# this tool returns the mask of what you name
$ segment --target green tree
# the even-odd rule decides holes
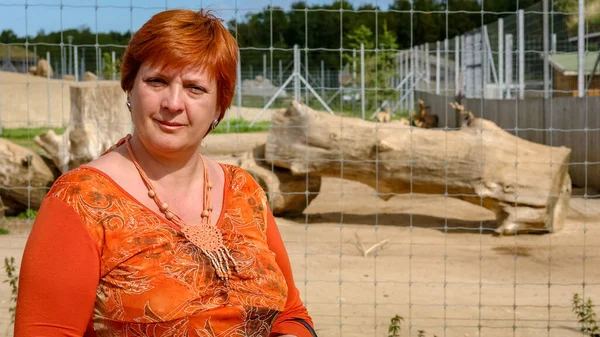
[[[378,37],[379,46],[375,46],[375,42],[372,31],[363,25],[356,28],[347,35],[348,47],[359,50],[363,43],[366,50],[365,52],[365,86],[370,89],[377,89],[375,90],[369,90],[366,94],[368,101],[378,106],[382,101],[390,99],[394,92],[394,88],[391,88],[389,83],[394,73],[394,69],[397,50],[399,46],[394,33],[387,29],[387,22],[383,21],[383,32]],[[358,52],[355,60],[353,54],[345,53],[345,58],[348,63],[356,62],[357,67],[361,65]]]
[[[0,34],[0,43],[14,43],[18,40],[16,35],[13,30],[9,29],[5,30],[3,30]]]
[[[104,77],[104,79],[111,80],[112,80],[112,76],[113,72],[114,72],[117,79],[120,78],[120,68],[121,62],[120,58],[115,58],[115,62],[112,62],[112,53],[104,52],[103,55],[103,62],[104,66],[102,70],[102,73]]]

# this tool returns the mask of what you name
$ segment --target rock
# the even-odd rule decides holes
[[[38,62],[37,66],[33,66],[29,68],[29,73],[36,76],[47,77],[53,78],[54,75],[52,67],[48,63],[45,59],[39,59]]]
[[[91,72],[87,71],[86,71],[83,76],[83,81],[96,81],[98,80],[98,76]]]
[[[0,189],[0,196],[5,206],[9,206],[11,215],[29,208],[38,209],[49,188],[56,178],[52,171],[39,155],[26,148],[16,144],[6,139],[0,138],[0,163],[2,163],[0,169],[0,184],[9,188]]]

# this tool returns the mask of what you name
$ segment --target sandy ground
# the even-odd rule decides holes
[[[600,296],[600,200],[572,199],[565,229],[556,234],[493,237],[490,230],[494,227],[493,215],[488,211],[461,201],[434,196],[396,196],[386,202],[377,199],[373,189],[359,183],[332,178],[323,180],[322,191],[301,217],[276,219],[289,252],[298,287],[321,336],[386,336],[390,318],[397,314],[404,317],[403,336],[416,336],[418,330],[424,329],[429,336],[580,336],[576,320],[571,311],[571,300],[574,293],[583,291],[598,303]],[[28,224],[5,223],[11,230],[10,235],[0,237],[0,258],[14,255],[19,263],[29,230]],[[5,283],[0,288],[0,330],[7,325],[9,289]],[[386,239],[390,242],[372,256],[363,257],[356,244],[356,236],[367,248]],[[234,163],[236,158],[229,156],[215,157],[223,162]]]
[[[417,336],[417,331],[423,329],[427,336],[580,336],[576,319],[570,309],[573,293],[585,291],[596,303],[600,302],[600,199],[572,198],[565,228],[556,234],[493,237],[494,217],[489,211],[461,201],[435,196],[396,196],[387,201],[378,200],[372,188],[355,182],[330,178],[323,180],[321,192],[300,218],[276,219],[289,252],[298,287],[321,336],[386,336],[390,318],[397,314],[403,317],[402,336]],[[6,85],[7,73],[0,73],[1,106],[3,124],[19,118],[28,102],[30,113],[39,108],[34,118],[46,119],[46,83],[30,85],[28,96],[18,96],[18,84]],[[206,152],[223,162],[235,163],[236,158],[231,155],[215,155],[217,149],[235,152],[261,140],[264,134],[220,136],[207,140]],[[15,256],[19,265],[30,226],[25,222],[6,222],[2,225],[11,229],[10,235],[0,236],[0,258]],[[0,284],[0,333],[7,327],[10,291],[7,284]],[[59,97],[67,97],[59,80],[51,88],[59,98],[51,100],[52,114],[61,120]],[[388,244],[368,257],[363,257],[357,246],[357,236],[366,248],[388,239]],[[245,118],[252,119],[261,109],[244,109]]]

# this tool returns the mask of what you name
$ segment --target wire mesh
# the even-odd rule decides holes
[[[447,158],[428,162],[442,169],[443,190],[425,194],[415,179],[420,158],[413,127],[403,128],[394,123],[374,125],[376,141],[383,139],[386,131],[392,130],[406,142],[406,156],[397,160],[383,159],[380,146],[373,147],[373,156],[358,158],[342,151],[334,160],[336,175],[323,178],[317,199],[308,203],[310,174],[305,174],[306,191],[288,192],[308,196],[302,216],[278,218],[300,292],[321,336],[389,336],[390,318],[401,315],[402,335],[451,336],[584,336],[572,311],[572,297],[575,292],[600,301],[599,265],[600,155],[596,146],[600,140],[600,100],[595,97],[574,98],[578,83],[560,71],[561,64],[550,65],[550,98],[544,99],[543,14],[541,2],[523,9],[523,27],[519,29],[519,13],[453,8],[454,2],[432,2],[432,7],[417,7],[417,2],[397,1],[386,9],[376,2],[357,5],[342,1],[327,5],[297,3],[290,5],[270,0],[263,8],[237,1],[216,6],[219,13],[229,17],[228,26],[240,44],[240,80],[228,119],[269,119],[276,109],[287,108],[297,89],[302,102],[317,110],[326,110],[309,87],[323,99],[339,119],[327,129],[341,137],[352,137],[347,118],[360,118],[375,122],[374,115],[392,106],[392,119],[409,118],[418,108],[418,99],[423,99],[440,118],[435,132],[444,132],[443,141],[435,146]],[[62,131],[72,126],[69,88],[93,72],[92,81],[119,81],[118,63],[130,35],[151,15],[167,8],[182,7],[196,9],[206,4],[165,2],[108,4],[98,0],[85,2],[1,2],[0,12],[23,15],[23,42],[0,43],[0,116],[4,139],[20,127],[24,132],[19,141],[34,151],[41,151],[31,142],[41,127]],[[503,131],[529,141],[554,147],[565,146],[573,150],[566,166],[574,185],[563,229],[551,234],[495,236],[496,217],[484,207],[489,200],[481,194],[455,192],[448,187],[457,170],[448,159],[454,151],[478,151],[483,147],[484,129],[477,144],[457,144],[449,141],[451,132],[461,132],[461,117],[448,104],[459,99],[474,115],[494,122]],[[549,18],[550,55],[574,55],[577,47],[573,8],[551,0]],[[21,222],[5,218],[3,225],[11,234],[0,237],[3,256],[16,256],[18,264],[33,220],[31,211]],[[384,170],[399,162],[406,163],[408,185],[401,193],[382,189]],[[32,21],[53,15],[56,42],[33,42]],[[514,168],[502,168],[518,179],[520,167],[530,165],[553,166],[552,151],[546,161],[535,162],[516,155]],[[1,287],[0,322],[10,330],[8,286]],[[54,72],[48,79],[29,74],[30,68],[48,57]],[[106,35],[116,14],[128,16],[128,25],[110,41]],[[598,43],[594,36],[593,12],[588,12],[586,50],[593,57]],[[289,77],[301,74],[309,85],[291,83],[275,98],[266,115],[260,112]],[[371,187],[357,181],[352,170],[360,164],[375,170],[363,172],[376,182]],[[2,196],[17,190],[35,191],[37,187],[1,185]],[[483,152],[479,160],[460,167],[466,171],[488,166]],[[248,141],[243,134],[231,133],[229,140],[241,148]],[[445,24],[441,31],[433,31],[430,20],[442,20]],[[516,192],[515,204],[534,195]],[[475,18],[476,27],[462,26],[470,18]],[[74,42],[68,36],[73,28],[79,30]],[[86,34],[94,43],[77,43]],[[523,143],[515,140],[514,151],[518,153]],[[298,46],[299,56],[295,57],[292,42]],[[370,247],[375,247],[367,257],[364,251]],[[311,163],[307,151],[305,164]]]

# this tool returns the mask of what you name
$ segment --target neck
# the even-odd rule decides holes
[[[175,155],[159,155],[152,153],[152,151],[144,146],[139,138],[134,133],[129,141],[135,158],[148,177],[153,181],[164,181],[173,187],[180,186],[190,186],[192,181],[196,179],[202,179],[203,169],[199,151],[182,151]]]

